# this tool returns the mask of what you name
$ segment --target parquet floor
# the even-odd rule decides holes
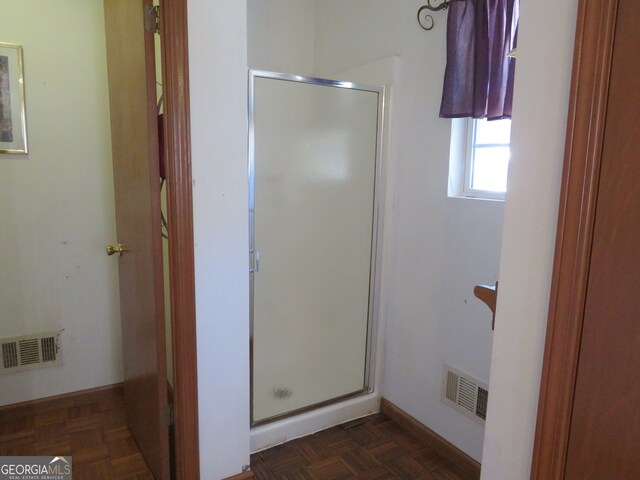
[[[332,428],[255,454],[251,456],[251,468],[257,480],[341,480],[345,479],[378,480],[467,480],[452,464],[415,438],[401,427],[381,414],[377,414]]]
[[[73,480],[152,480],[153,478],[126,425],[122,387],[92,393],[79,397],[64,398],[21,408],[0,409],[0,456],[24,455],[73,456]],[[453,465],[382,414],[378,414],[341,425],[252,455],[251,464],[256,480],[338,480],[347,479],[372,480],[468,480]]]
[[[126,425],[122,386],[115,389],[90,393],[81,397],[63,398],[36,405],[7,410],[0,410],[0,456],[19,455],[73,456],[73,480],[132,479],[154,480]]]

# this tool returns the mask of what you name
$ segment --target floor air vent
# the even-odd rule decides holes
[[[2,352],[2,362],[0,365],[0,374],[58,365],[62,363],[61,347],[60,338],[62,331],[48,332],[39,334],[0,339],[0,343]]]
[[[477,421],[482,424],[485,422],[488,397],[488,389],[486,384],[450,366],[445,364],[443,380],[442,397],[442,401]]]

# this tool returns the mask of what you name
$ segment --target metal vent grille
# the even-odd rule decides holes
[[[486,418],[486,414],[488,397],[488,391],[487,386],[478,380],[450,366],[445,364],[444,369],[442,395],[442,401],[477,421],[483,424]]]
[[[446,393],[445,395],[447,399],[457,404],[457,394],[458,388],[459,376],[451,371],[447,371],[446,389]]]
[[[476,411],[475,410],[476,396],[477,392],[477,388],[476,384],[461,376],[459,386],[459,391],[458,404],[462,407],[472,412]]]
[[[60,365],[62,362],[60,345],[60,338],[62,331],[57,331],[11,338],[5,338],[0,340],[2,347],[2,363],[0,366],[0,374],[20,371],[29,369]]]
[[[3,365],[4,368],[12,368],[18,366],[18,357],[17,348],[15,342],[8,343],[2,343]]]
[[[20,364],[23,365],[30,365],[35,364],[41,362],[39,344],[38,339],[19,340]]]
[[[45,337],[40,339],[41,344],[42,360],[44,362],[48,362],[55,361],[57,353],[56,341],[56,337]]]
[[[488,398],[488,391],[482,387],[478,387],[478,393],[476,409],[475,415],[486,421],[486,417]]]

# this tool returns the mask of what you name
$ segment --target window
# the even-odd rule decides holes
[[[511,123],[510,119],[492,121],[468,119],[458,119],[453,121],[450,172],[449,196],[494,199],[498,200],[503,199],[506,191],[508,165],[510,156],[510,143]]]

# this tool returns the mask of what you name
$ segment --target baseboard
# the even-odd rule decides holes
[[[77,397],[95,396],[110,395],[115,394],[117,390],[122,389],[124,385],[123,383],[116,383],[118,384],[107,385],[58,395],[36,399],[28,401],[0,406],[0,414],[4,415],[20,409],[35,407],[48,403],[72,403]]]
[[[229,477],[223,480],[246,480],[253,479],[254,475],[252,471],[248,469],[248,471]]]
[[[480,478],[481,466],[478,462],[443,438],[398,407],[383,397],[381,403],[381,412],[424,442],[440,455],[453,463],[457,470],[466,476],[470,480],[477,480]]]

